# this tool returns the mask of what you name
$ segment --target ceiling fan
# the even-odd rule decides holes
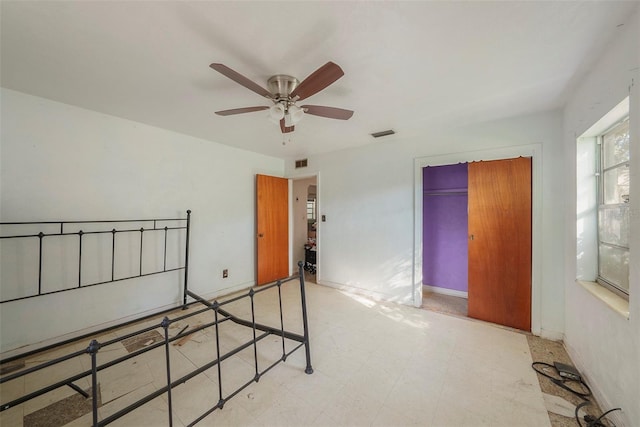
[[[343,71],[336,63],[328,62],[314,72],[301,82],[294,77],[287,75],[275,75],[269,78],[267,82],[268,90],[221,63],[212,63],[210,67],[239,84],[273,102],[273,106],[256,106],[217,111],[216,115],[227,116],[265,110],[269,110],[269,115],[272,120],[279,123],[282,134],[293,132],[295,124],[306,114],[335,119],[347,120],[353,116],[353,111],[339,108],[314,105],[307,105],[297,106],[296,102],[301,101],[323,90],[344,75]]]

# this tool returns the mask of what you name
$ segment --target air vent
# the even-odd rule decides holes
[[[387,130],[373,133],[370,135],[373,136],[374,138],[378,138],[381,137],[395,134],[395,132],[391,129]]]
[[[302,159],[300,160],[296,160],[295,163],[295,168],[302,168],[307,167],[308,159]]]

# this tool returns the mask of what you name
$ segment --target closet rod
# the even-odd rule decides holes
[[[423,195],[428,196],[437,196],[456,195],[466,195],[468,192],[465,190],[458,190],[456,191],[425,191],[424,190]]]

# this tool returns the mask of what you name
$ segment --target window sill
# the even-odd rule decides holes
[[[629,320],[629,302],[616,294],[595,282],[577,280],[575,281],[597,298],[602,301],[614,311],[626,319]]]

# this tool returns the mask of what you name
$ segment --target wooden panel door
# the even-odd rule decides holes
[[[288,223],[288,179],[256,174],[256,208],[257,252],[256,259],[257,271],[256,284],[263,285],[288,276],[289,267],[288,262],[288,242],[289,238]]]
[[[469,280],[468,293],[468,316],[528,331],[531,327],[531,159],[521,157],[514,159],[474,162],[469,164],[468,173],[469,244],[468,273]]]

